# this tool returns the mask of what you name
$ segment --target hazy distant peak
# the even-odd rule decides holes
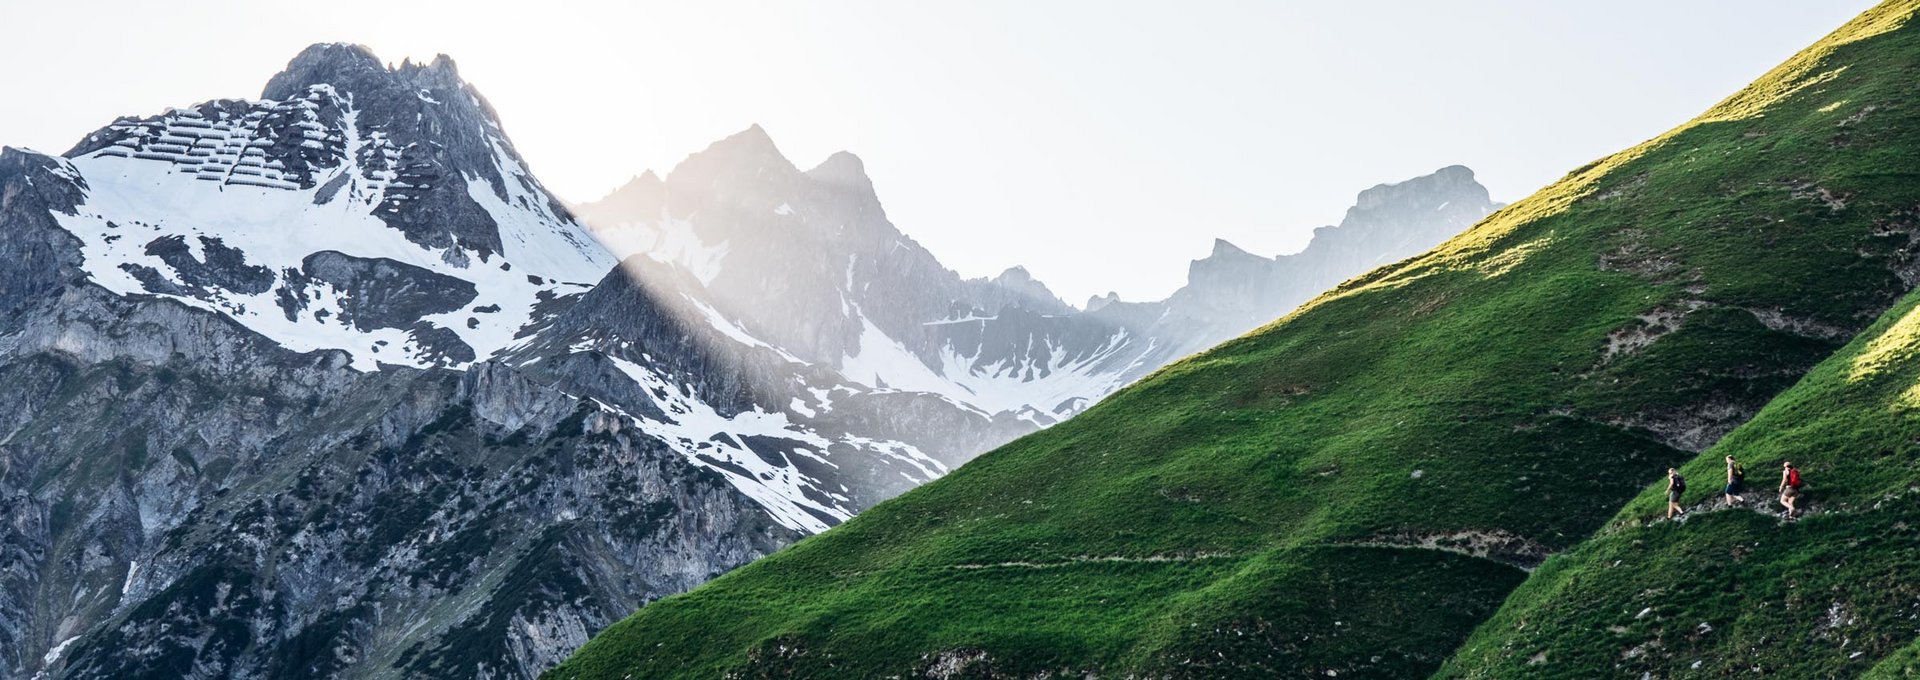
[[[1222,238],[1216,238],[1207,259],[1220,258],[1241,258],[1268,259],[1253,254]]]
[[[863,161],[856,155],[846,151],[837,151],[806,173],[811,179],[838,187],[869,191],[872,190],[871,180],[866,174]]]
[[[1234,336],[1279,317],[1329,287],[1371,268],[1425,251],[1473,224],[1497,207],[1468,167],[1452,164],[1428,174],[1395,183],[1377,185],[1362,191],[1339,225],[1316,228],[1306,247],[1295,254],[1267,257],[1251,254],[1228,241],[1216,239],[1209,255],[1191,262],[1187,284],[1161,303],[1164,311],[1197,326],[1195,349]]]
[[[1347,219],[1351,220],[1359,213],[1365,213],[1389,204],[1434,201],[1443,205],[1453,201],[1483,205],[1491,202],[1487,189],[1477,183],[1473,170],[1461,165],[1451,165],[1439,169],[1432,173],[1400,182],[1377,185],[1360,192],[1353,207],[1347,212]]]
[[[750,178],[765,180],[797,174],[798,170],[779,150],[772,139],[761,126],[754,124],[743,130],[713,143],[705,149],[682,160],[668,175],[668,182],[678,186],[688,181],[701,185],[718,182],[722,185],[740,187],[748,185]]]
[[[710,145],[705,153],[734,155],[745,157],[777,157],[784,161],[784,157],[771,137],[759,124],[752,124],[748,128],[720,140]]]
[[[602,226],[627,220],[653,216],[659,212],[665,195],[665,183],[656,173],[649,169],[636,176],[606,195],[592,202],[574,207],[576,214],[589,223]]]
[[[608,194],[608,198],[618,195],[636,193],[653,193],[664,187],[664,181],[653,170],[648,169],[630,179],[618,188]]]
[[[991,280],[993,284],[1006,290],[1014,292],[1037,303],[1042,303],[1047,307],[1066,306],[1045,284],[1033,277],[1025,267],[1016,265],[1005,270]]]

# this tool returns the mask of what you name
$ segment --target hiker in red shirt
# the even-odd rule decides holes
[[[1783,463],[1783,472],[1779,487],[1780,497],[1780,503],[1786,508],[1785,517],[1791,518],[1800,513],[1800,504],[1803,499],[1803,492],[1804,482],[1798,468],[1789,461]]]

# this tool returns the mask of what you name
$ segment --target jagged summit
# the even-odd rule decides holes
[[[747,128],[710,144],[706,149],[691,155],[676,166],[668,176],[669,180],[681,174],[703,174],[726,168],[735,168],[741,172],[757,172],[769,169],[777,170],[783,174],[799,172],[797,168],[785,157],[769,134],[759,124],[752,124]]]
[[[1089,312],[1097,311],[1108,306],[1121,301],[1117,292],[1110,291],[1104,295],[1096,295],[1090,296],[1082,309]]]
[[[1215,238],[1209,253],[1204,259],[1256,259],[1263,260],[1270,259],[1253,254],[1222,238]],[[1196,265],[1203,260],[1195,260]]]
[[[995,282],[1008,285],[1024,285],[1036,281],[1030,272],[1023,266],[1015,265],[1004,270],[994,278]]]
[[[862,160],[854,154],[843,150],[835,152],[805,174],[819,182],[841,189],[869,194],[875,192],[871,180],[867,174]]]
[[[767,131],[757,123],[752,123],[745,129],[727,137],[713,144],[709,148],[722,147],[741,149],[750,149],[761,152],[775,154],[780,154],[776,144]]]
[[[463,88],[454,59],[441,53],[429,62],[417,63],[407,58],[398,67],[390,68],[369,48],[363,45],[346,43],[320,43],[308,47],[293,58],[281,72],[272,77],[262,91],[262,99],[279,100],[301,96],[310,86],[325,84],[340,90],[357,92],[385,87],[395,83],[441,90],[457,90]]]
[[[575,207],[576,212],[585,220],[592,222],[597,214],[612,212],[623,214],[639,214],[652,215],[657,213],[665,194],[665,182],[651,170],[646,170],[597,200]]]
[[[1199,349],[1240,334],[1275,319],[1324,290],[1372,268],[1428,249],[1471,225],[1498,207],[1466,166],[1450,165],[1425,175],[1398,182],[1377,185],[1360,192],[1340,224],[1317,228],[1307,246],[1298,253],[1269,257],[1251,253],[1223,239],[1216,239],[1208,256],[1190,262],[1187,284],[1160,304],[1175,322],[1198,329],[1191,349]]]
[[[1419,200],[1420,195],[1444,195],[1448,197],[1441,202],[1463,198],[1485,204],[1491,204],[1491,199],[1485,188],[1478,183],[1472,170],[1462,165],[1450,165],[1423,176],[1396,183],[1380,184],[1362,191],[1357,197],[1355,204],[1347,213],[1349,220],[1397,201]]]
[[[269,79],[261,94],[262,99],[286,99],[304,92],[309,85],[321,83],[344,84],[386,73],[384,64],[369,47],[358,44],[338,42],[314,44],[304,49],[291,59],[282,71]]]
[[[1036,278],[1023,266],[1016,265],[1005,270],[991,280],[994,285],[1017,294],[1027,306],[1046,311],[1058,311],[1067,306],[1044,283]]]

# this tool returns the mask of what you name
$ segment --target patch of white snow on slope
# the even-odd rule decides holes
[[[840,372],[849,380],[870,387],[935,394],[986,414],[1032,410],[1062,418],[1124,386],[1125,370],[1103,370],[1104,365],[1131,346],[1130,335],[1119,331],[1094,351],[1078,359],[1069,358],[1065,346],[1050,343],[1048,355],[1056,358],[1045,364],[1003,361],[975,367],[975,357],[961,355],[950,346],[942,348],[941,364],[937,371],[862,315],[863,330],[857,351],[843,358]]]
[[[497,140],[489,138],[488,143],[493,152],[495,165],[505,180],[507,198],[502,200],[488,183],[478,178],[468,178],[468,194],[495,219],[506,259],[517,268],[545,277],[570,282],[593,284],[605,276],[617,262],[610,252],[595,241],[579,223],[555,214],[545,196],[528,188],[536,185],[531,174],[505,151]]]
[[[139,560],[132,560],[120,590],[121,596],[126,596],[130,591],[140,566]]]
[[[750,347],[770,349],[791,363],[805,363],[784,350],[758,339],[727,319],[717,309],[683,292],[682,296],[699,310],[711,326],[730,339]]]
[[[959,355],[951,345],[942,348],[942,373],[968,393],[970,403],[990,412],[1016,412],[1032,409],[1058,417],[1071,415],[1083,407],[1125,386],[1125,377],[1130,371],[1106,368],[1109,361],[1131,346],[1130,335],[1124,331],[1118,331],[1095,350],[1078,359],[1069,357],[1066,346],[1049,341],[1047,354],[1052,360],[1043,364],[1029,361],[1012,361],[1004,359],[988,365],[976,366],[976,357]]]
[[[68,638],[59,643],[47,652],[43,657],[43,665],[51,665],[60,659],[64,652],[73,642],[77,641],[80,636],[76,635]]]
[[[902,344],[888,335],[863,314],[856,309],[863,327],[857,351],[842,358],[840,371],[847,379],[869,387],[936,394],[970,407],[972,394],[933,370]]]
[[[841,522],[855,514],[844,494],[830,492],[823,484],[792,466],[771,464],[743,444],[746,437],[760,436],[796,442],[793,453],[836,468],[841,466],[831,459],[831,451],[851,448],[869,452],[908,466],[915,474],[899,473],[918,485],[948,473],[947,466],[908,443],[843,434],[834,440],[791,421],[786,413],[753,410],[726,417],[698,398],[688,386],[675,384],[654,371],[629,359],[609,357],[616,367],[636,383],[668,420],[649,420],[605,404],[600,405],[635,421],[642,432],[661,440],[695,464],[716,471],[785,526],[814,534],[831,526],[822,516]],[[791,408],[812,417],[797,398]],[[814,498],[827,498],[837,502],[823,504]]]
[[[614,364],[643,389],[670,421],[635,418],[642,431],[663,441],[696,464],[722,473],[736,488],[766,509],[781,525],[815,534],[830,527],[816,512],[843,521],[851,517],[854,511],[839,505],[826,506],[806,497],[804,488],[819,488],[819,481],[806,476],[792,466],[773,466],[742,444],[740,438],[755,435],[799,441],[824,452],[831,444],[827,439],[789,423],[786,414],[755,410],[728,417],[720,414],[681,385],[672,384],[648,368],[623,358],[611,358]],[[746,470],[749,474],[744,476],[729,467]]]

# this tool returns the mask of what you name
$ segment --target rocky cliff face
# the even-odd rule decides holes
[[[565,314],[615,263],[526,172],[481,98],[458,80],[450,60],[387,69],[362,48],[324,44],[299,55],[258,100],[224,100],[113,123],[61,158],[8,149],[0,158],[0,368],[8,381],[0,458],[0,677],[530,677],[562,658],[594,631],[652,599],[681,591],[794,540],[805,533],[656,433],[687,418],[598,400],[496,360]],[[687,360],[659,357],[651,374],[678,381]]]

